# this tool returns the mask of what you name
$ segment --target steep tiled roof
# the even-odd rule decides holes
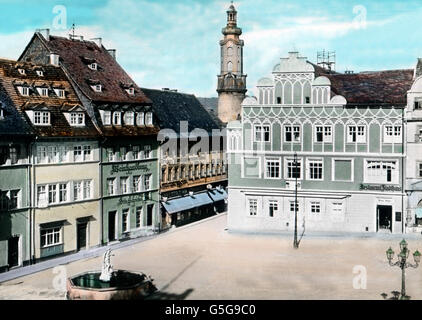
[[[406,95],[413,82],[414,70],[409,69],[403,70],[395,70],[371,72],[366,72],[354,74],[331,74],[325,75],[330,79],[333,93],[344,96],[349,104],[383,104],[404,105],[408,102]]]
[[[155,113],[158,116],[161,129],[172,129],[179,134],[180,130],[180,121],[188,121],[188,130],[190,132],[196,128],[205,129],[208,133],[212,133],[212,129],[219,129],[219,125],[216,123],[194,95],[175,92],[171,91],[148,89],[142,88],[142,90],[153,102],[153,109]]]
[[[57,53],[60,57],[60,61],[64,64],[65,68],[87,97],[94,101],[121,103],[126,103],[149,104],[149,100],[124,70],[110,54],[104,46],[98,46],[94,41],[72,40],[62,37],[50,36],[48,41],[40,35],[45,45],[51,53]],[[90,85],[93,81],[99,83],[103,86],[102,92],[97,92],[93,91]],[[135,95],[129,95],[124,88],[133,85],[135,91]],[[87,65],[94,62],[98,65],[98,70],[91,70]]]
[[[210,98],[203,98],[199,97],[197,98],[202,105],[209,113],[212,119],[221,127],[224,125],[218,117],[218,98],[214,97]]]
[[[68,136],[97,136],[98,132],[90,120],[89,116],[85,112],[85,126],[81,127],[72,127],[65,118],[63,111],[69,110],[69,107],[76,106],[81,104],[61,68],[52,66],[37,66],[33,64],[13,61],[9,60],[0,60],[0,84],[4,90],[4,94],[10,99],[14,109],[15,109],[26,124],[25,129],[30,131],[40,136],[53,137]],[[33,126],[25,111],[26,110],[41,108],[51,112],[51,126]],[[22,96],[16,86],[20,84],[27,84],[30,88],[30,92],[29,96]],[[41,86],[49,88],[49,97],[41,97],[34,89]],[[60,88],[65,90],[65,98],[60,98],[53,93],[53,88]],[[43,69],[43,76],[37,75],[36,70]],[[26,74],[21,74],[17,69],[24,69]],[[30,124],[32,128],[28,128]]]

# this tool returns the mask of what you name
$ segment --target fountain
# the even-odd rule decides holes
[[[103,254],[102,270],[87,272],[73,276],[67,279],[67,291],[66,298],[70,300],[127,300],[142,299],[152,294],[157,290],[153,283],[153,279],[143,273],[133,272],[122,270],[113,270],[111,263],[111,250],[109,249]]]

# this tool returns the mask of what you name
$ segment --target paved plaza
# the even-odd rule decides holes
[[[400,291],[401,279],[400,269],[388,266],[385,253],[389,246],[398,252],[398,244],[401,238],[395,235],[348,236],[308,234],[304,237],[298,250],[292,249],[292,235],[286,234],[271,235],[230,233],[226,230],[226,213],[212,219],[166,233],[155,238],[118,249],[113,251],[112,263],[114,268],[143,272],[153,277],[160,293],[156,298],[167,299],[382,299],[381,293],[389,293],[394,290]],[[0,299],[64,299],[65,291],[56,289],[54,284],[60,283],[52,268],[43,271],[9,281],[0,284]],[[407,270],[407,293],[414,299],[422,299],[422,267]],[[90,270],[97,270],[101,268],[101,256],[72,262],[64,266],[68,276]],[[422,249],[422,235],[410,235],[406,236],[410,250]],[[354,289],[354,277],[364,275],[363,270],[366,270],[367,278],[366,289]],[[358,285],[363,282],[355,280]]]

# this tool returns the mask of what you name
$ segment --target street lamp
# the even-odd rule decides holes
[[[295,177],[295,199],[294,208],[295,216],[294,235],[294,240],[293,247],[296,249],[298,249],[299,245],[297,238],[297,211],[298,207],[297,196],[297,188],[298,172],[298,168],[297,153],[294,154],[294,159],[293,163],[295,167],[294,173]]]
[[[405,288],[405,269],[409,267],[417,268],[420,262],[421,258],[421,253],[417,250],[413,253],[413,257],[415,264],[407,262],[409,255],[410,251],[408,248],[408,243],[404,239],[399,243],[401,252],[397,255],[398,257],[398,261],[394,263],[392,261],[394,256],[394,252],[391,247],[386,251],[386,255],[390,266],[397,266],[401,268],[402,272],[402,283],[401,294],[400,299],[405,299],[406,295]]]

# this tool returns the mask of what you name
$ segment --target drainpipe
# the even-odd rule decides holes
[[[405,234],[406,232],[406,227],[405,229],[407,218],[407,209],[405,215],[404,206],[404,194],[406,187],[405,189],[406,177],[406,161],[407,161],[405,156],[407,153],[407,126],[405,121],[404,112],[406,108],[402,108],[402,128],[403,132],[402,137],[402,197],[402,233]]]
[[[30,239],[31,243],[30,248],[30,264],[35,264],[35,188],[36,184],[35,171],[35,144],[38,139],[38,136],[35,136],[35,141],[31,142],[30,149],[30,161],[31,165],[30,165],[32,173],[32,183],[30,177],[30,194],[31,198],[30,215],[30,228],[31,232]],[[31,173],[30,176],[31,178]]]
[[[100,240],[100,246],[104,245],[104,222],[103,211],[104,207],[103,200],[103,158],[102,160],[103,152],[103,145],[107,140],[106,136],[103,140],[103,141],[99,140],[99,172],[100,170],[99,175],[100,180],[99,183],[100,189],[99,193],[100,199]]]

